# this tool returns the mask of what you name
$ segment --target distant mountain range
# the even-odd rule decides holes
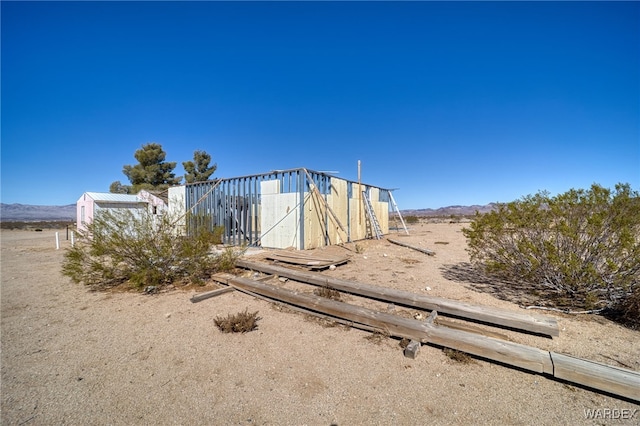
[[[0,203],[0,221],[74,221],[76,218],[76,204],[72,204],[61,206],[49,206]],[[495,208],[495,203],[485,205],[460,206],[458,205],[433,209],[401,210],[403,216],[431,217],[468,216],[475,214],[476,211],[483,213],[489,212]]]
[[[76,204],[72,204],[61,206],[23,205],[25,204],[10,204],[0,203],[0,221],[75,221],[76,217]]]
[[[490,212],[496,208],[496,203],[491,203],[486,205],[482,205],[462,206],[458,205],[445,207],[434,209],[400,210],[403,216],[433,217],[452,216],[473,216],[476,212],[485,213]]]

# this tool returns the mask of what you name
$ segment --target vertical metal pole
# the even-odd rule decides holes
[[[324,204],[325,206],[325,213],[324,211],[325,219],[324,217],[325,225],[325,246],[330,246],[329,229],[329,217],[328,194],[327,196],[328,188],[327,176],[322,176],[323,186],[323,196],[325,200]]]
[[[221,208],[223,215],[223,224],[224,228],[223,232],[224,238],[224,243],[227,244],[229,243],[229,230],[228,207],[228,196],[229,181],[225,180],[223,183],[221,204]]]
[[[260,235],[259,216],[261,212],[260,210],[259,193],[258,188],[259,182],[259,178],[254,178],[254,194],[255,199],[253,200],[254,206],[254,212],[253,210],[254,216],[255,234],[256,232],[255,238],[252,237],[254,241],[257,241],[257,237]]]
[[[361,162],[362,161],[358,160],[358,168],[357,172],[358,176],[358,196],[357,194],[358,199],[361,199],[362,195],[361,184]],[[358,204],[358,220],[359,220],[358,224],[361,225],[362,223],[362,207],[361,209],[362,199]]]
[[[297,171],[298,175],[298,183],[299,205],[299,216],[300,250],[305,250],[305,230],[304,226],[305,212],[305,205],[304,198],[306,183],[306,173],[300,169]]]
[[[251,182],[254,178],[250,178],[247,182],[247,196],[245,204],[247,219],[247,227],[245,237],[249,242],[250,245],[253,240],[253,229],[252,225],[253,199],[253,192],[251,189]]]
[[[353,198],[353,183],[351,182],[347,182],[347,195],[346,193],[347,201],[347,236],[348,242],[352,242],[351,235],[351,219],[352,215],[351,206],[351,198]]]
[[[232,221],[233,236],[232,245],[236,246],[237,242],[238,227],[237,208],[237,202],[238,184],[238,180],[234,179],[233,189],[232,190],[233,196],[231,201]]]
[[[244,245],[247,240],[247,234],[249,226],[248,225],[248,211],[247,209],[248,205],[247,188],[248,183],[246,177],[244,177],[242,185],[242,228],[243,232],[242,245]]]

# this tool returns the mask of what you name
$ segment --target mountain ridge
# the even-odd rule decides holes
[[[448,206],[435,209],[430,208],[420,209],[412,209],[400,210],[401,214],[405,216],[430,217],[435,216],[469,216],[473,215],[477,212],[482,213],[487,213],[496,209],[497,205],[496,203],[491,203],[484,205],[473,205],[469,206],[459,205]]]
[[[59,206],[43,205],[32,205],[16,203],[10,204],[0,203],[0,221],[75,221],[76,217],[76,204],[71,204]]]
[[[36,221],[40,220],[63,221],[74,221],[76,218],[76,204],[71,204],[59,206],[53,205],[33,205],[17,203],[10,204],[0,203],[0,221]],[[468,206],[456,205],[438,208],[412,209],[399,210],[403,216],[429,217],[432,216],[467,216],[474,215],[476,211],[482,213],[486,213],[495,209],[496,205],[494,202],[486,205],[474,205]]]

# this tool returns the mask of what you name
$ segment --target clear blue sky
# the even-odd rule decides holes
[[[129,182],[122,172],[124,164],[136,164],[134,152],[149,141],[161,144],[181,176],[183,161],[191,160],[195,149],[207,151],[218,166],[215,177],[231,177],[291,168],[338,171],[340,177],[357,181],[357,161],[362,160],[362,181],[386,188],[399,188],[394,195],[401,209],[507,202],[544,189],[556,193],[597,183],[610,188],[623,181],[640,191],[640,2],[12,2],[2,1],[1,202],[46,205],[74,204],[84,191],[108,191],[111,181]]]

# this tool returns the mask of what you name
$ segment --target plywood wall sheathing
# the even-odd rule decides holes
[[[340,226],[333,220],[330,221],[330,240],[336,244],[341,244],[347,242],[348,236],[348,206],[349,204],[347,186],[349,184],[345,180],[337,178],[331,178],[331,192],[328,198],[328,203],[340,222],[344,230],[340,229]]]
[[[304,228],[305,240],[305,249],[312,249],[324,246],[324,231],[325,227],[324,222],[326,208],[322,200],[318,198],[317,192],[305,192]]]
[[[263,233],[261,241],[263,247],[285,248],[289,247],[300,248],[299,227],[299,193],[290,193],[280,194],[279,181],[261,181],[262,209],[260,223],[261,232]]]

